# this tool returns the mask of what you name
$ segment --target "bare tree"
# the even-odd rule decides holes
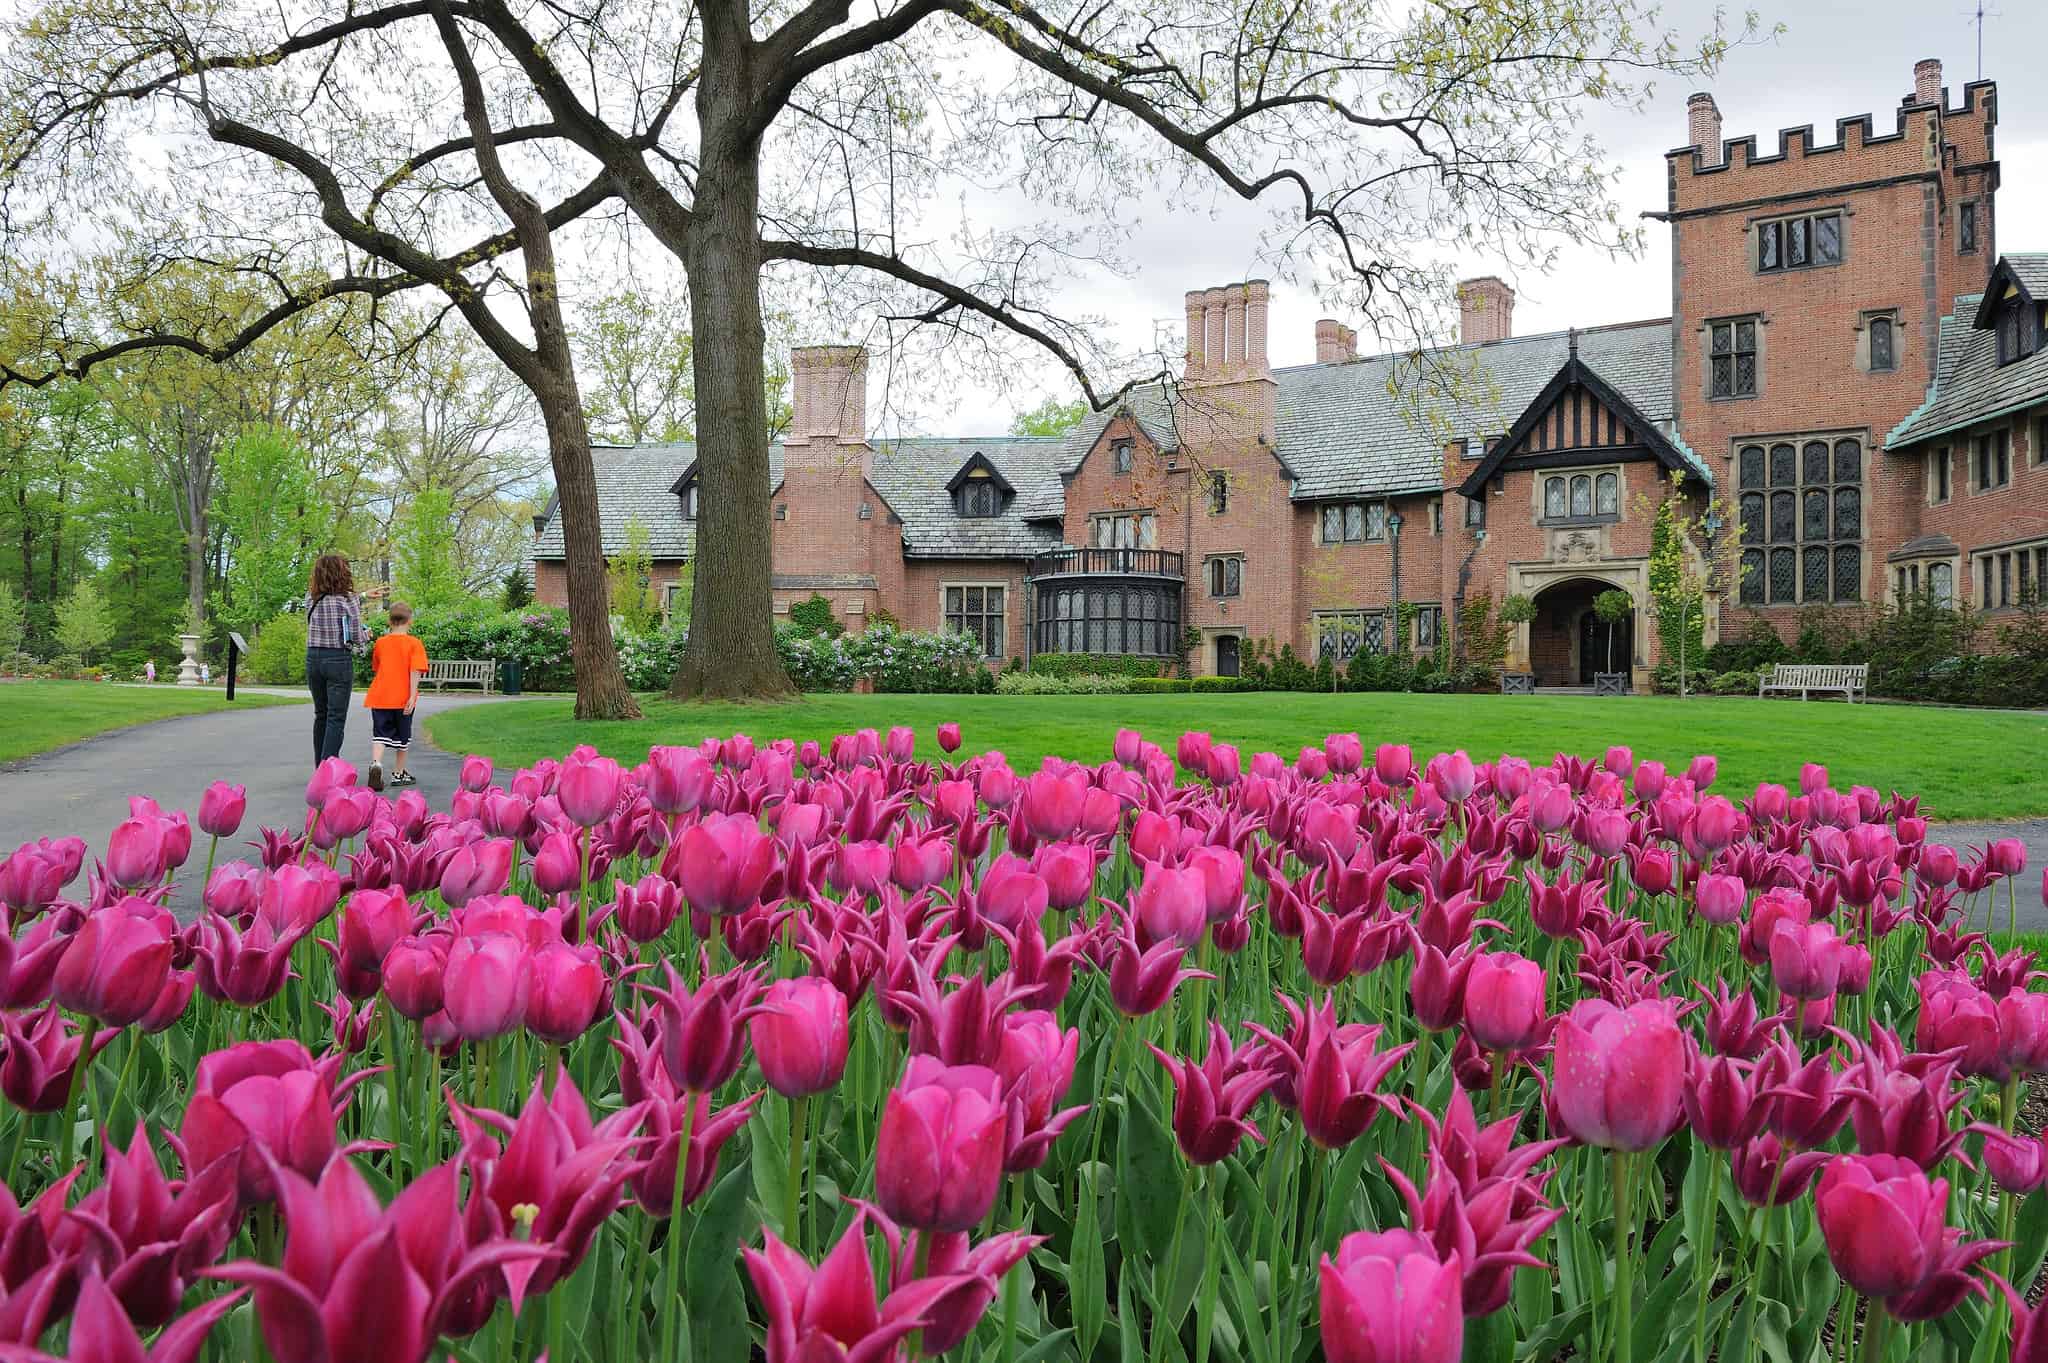
[[[66,148],[126,99],[142,98],[208,107],[207,82],[265,84],[298,63],[340,70],[357,35],[376,35],[380,58],[419,65],[418,25],[431,18],[457,67],[456,24],[487,33],[505,65],[463,78],[472,126],[486,104],[509,111],[500,142],[532,143],[598,168],[596,182],[681,262],[689,296],[701,486],[695,619],[675,695],[773,695],[786,690],[770,627],[763,288],[793,287],[828,314],[865,317],[883,341],[1001,370],[1032,348],[1066,366],[1094,407],[1172,368],[1111,354],[1090,318],[1063,315],[1053,300],[1084,262],[1115,265],[1134,209],[1170,212],[1215,192],[1270,206],[1273,226],[1262,247],[1282,275],[1320,288],[1383,333],[1417,336],[1450,295],[1442,251],[1483,249],[1514,267],[1540,266],[1566,240],[1630,247],[1612,200],[1612,172],[1579,123],[1588,104],[1634,102],[1651,74],[1707,69],[1728,43],[1719,30],[1683,48],[1643,0],[1498,0],[1494,3],[1176,0],[1054,7],[1023,0],[631,0],[597,5],[535,0],[394,0],[278,33],[267,9],[230,5],[204,35],[168,20],[139,43],[137,20],[67,16],[13,51],[12,136],[0,172],[31,157],[67,164]],[[205,136],[237,147],[263,144],[209,112]],[[363,251],[368,245],[323,194],[322,222]],[[483,168],[492,139],[474,134],[461,150]],[[424,275],[429,262],[406,256],[393,264]],[[596,529],[569,519],[570,544]],[[976,202],[1009,206],[985,222]]]

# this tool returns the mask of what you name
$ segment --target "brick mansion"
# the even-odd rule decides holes
[[[1996,84],[1974,81],[1951,99],[1937,61],[1923,61],[1894,111],[1839,119],[1827,138],[1809,126],[1726,140],[1712,95],[1691,96],[1687,144],[1667,153],[1667,203],[1653,216],[1672,234],[1668,316],[1518,337],[1512,289],[1494,277],[1463,282],[1461,342],[1435,353],[1461,397],[1391,397],[1416,355],[1358,356],[1354,332],[1336,319],[1315,324],[1316,363],[1275,369],[1268,361],[1268,284],[1257,279],[1187,294],[1185,371],[1171,387],[1141,388],[1060,438],[872,438],[865,428],[867,364],[857,347],[808,347],[794,351],[791,422],[771,452],[774,609],[820,594],[852,629],[884,611],[909,628],[966,631],[992,661],[1069,651],[1180,658],[1196,673],[1233,674],[1256,641],[1292,645],[1305,659],[1394,647],[1396,605],[1412,606],[1409,648],[1432,650],[1455,629],[1461,602],[1526,594],[1536,608],[1515,647],[1542,685],[1577,685],[1610,668],[1593,598],[1618,587],[1635,600],[1635,622],[1616,631],[1616,668],[1643,674],[1660,659],[1647,611],[1651,508],[1677,476],[1703,515],[1709,639],[1764,619],[1789,636],[1809,608],[1858,613],[1915,591],[1998,615],[2048,587],[2048,255],[1999,254]],[[618,551],[632,522],[646,526],[659,582],[672,582],[695,549],[696,453],[689,444],[596,449],[605,552]],[[562,530],[551,505],[532,548],[539,599],[563,602]]]

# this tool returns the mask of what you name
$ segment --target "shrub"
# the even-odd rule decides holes
[[[1200,693],[1234,693],[1260,689],[1251,685],[1243,677],[1203,676],[1192,679],[1189,690]]]
[[[779,657],[793,684],[803,692],[844,691],[851,688],[859,674],[858,668],[843,639],[811,634],[787,624],[776,627],[775,636]]]
[[[641,634],[622,635],[617,642],[622,672],[628,685],[639,692],[665,689],[679,665],[688,636],[686,628],[672,627]]]
[[[891,693],[953,693],[989,690],[988,672],[979,658],[976,641],[967,635],[953,632],[931,633],[902,631],[886,627],[874,627],[844,639],[858,675],[871,681],[877,691]]]
[[[422,613],[416,616],[411,630],[424,644],[430,659],[518,661],[522,668],[522,688],[530,691],[569,690],[574,684],[567,613],[556,607],[536,607],[518,612],[503,612],[488,604],[472,602],[452,612]],[[368,681],[369,665],[367,655],[357,662],[358,681]],[[384,632],[381,618],[365,622],[374,640]]]
[[[47,668],[48,674],[56,679],[69,680],[82,679],[87,671],[80,656],[74,653],[64,653],[55,656],[48,661]]]
[[[1192,679],[1180,678],[1136,677],[1128,679],[1128,690],[1134,694],[1183,694],[1191,692],[1195,687]]]
[[[1149,657],[1079,653],[1049,653],[1035,656],[1029,666],[1030,672],[1057,677],[1069,677],[1078,675],[1144,677],[1148,678],[1160,676],[1164,665],[1161,660]]]
[[[258,631],[244,665],[251,681],[267,684],[290,684],[304,681],[307,628],[304,615],[283,614],[275,617]]]
[[[1021,695],[1123,694],[1132,690],[1135,679],[1124,677],[1104,677],[1084,674],[1070,677],[1058,677],[1029,672],[1004,673],[995,679],[995,690],[998,694]]]

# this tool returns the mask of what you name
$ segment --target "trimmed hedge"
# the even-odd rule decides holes
[[[1183,694],[1192,692],[1195,688],[1194,680],[1185,678],[1138,677],[1129,679],[1129,691],[1134,694]]]
[[[1053,653],[1033,656],[1028,669],[1033,673],[1064,678],[1083,676],[1157,678],[1169,664],[1160,659],[1140,656]]]
[[[1242,677],[1212,676],[1201,676],[1193,679],[1188,686],[1191,691],[1201,693],[1236,693],[1257,690]]]

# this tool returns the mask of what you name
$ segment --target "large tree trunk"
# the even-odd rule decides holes
[[[678,698],[781,699],[795,694],[775,647],[772,616],[768,443],[763,362],[765,336],[759,293],[762,260],[758,217],[759,143],[739,129],[751,83],[745,5],[715,0],[703,7],[706,46],[697,99],[703,130],[703,155],[685,258],[692,313],[700,497],[691,625],[685,654],[669,691]]]

